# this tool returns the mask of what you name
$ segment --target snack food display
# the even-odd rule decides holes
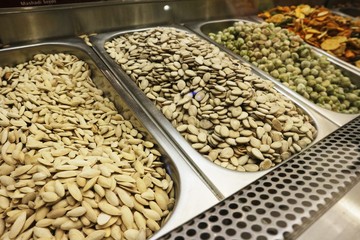
[[[288,158],[310,144],[316,135],[317,131],[310,117],[286,97],[274,89],[271,81],[262,79],[253,74],[249,66],[232,57],[214,45],[188,32],[168,27],[158,27],[141,31],[125,33],[106,41],[104,47],[110,56],[137,85],[190,144],[195,149],[204,156],[216,164],[229,169],[240,171],[255,171],[268,169]]]
[[[58,53],[56,54],[37,54],[29,61],[17,65],[0,67],[1,86],[0,91],[0,193],[0,212],[3,216],[0,220],[0,235],[5,239],[62,239],[145,239],[158,231],[169,215],[175,203],[173,181],[167,172],[161,159],[161,154],[153,142],[145,140],[144,136],[132,122],[119,113],[115,106],[92,81],[89,65],[72,54]]]
[[[356,84],[352,83],[351,79],[347,76],[324,56],[320,56],[304,43],[300,37],[289,31],[276,26],[272,23],[257,23],[241,21],[237,21],[232,26],[215,33],[210,33],[209,36],[215,41],[223,45],[239,55],[245,60],[250,62],[301,95],[323,108],[337,112],[354,114],[360,112],[360,89]]]
[[[46,0],[41,7],[33,0],[5,0],[0,3],[0,240],[63,240],[258,239],[352,239],[360,230],[352,221],[352,214],[343,202],[358,203],[360,163],[360,70],[354,65],[358,62],[356,44],[358,28],[350,27],[350,21],[332,17],[332,12],[343,16],[360,10],[355,7],[335,5],[333,1],[323,2],[329,9],[313,6],[322,2],[307,1],[310,6],[280,7],[269,15],[287,19],[279,26],[254,15],[276,6],[305,3],[305,1],[199,0],[150,1]],[[19,7],[5,6],[7,1],[22,3]]]
[[[298,6],[278,6],[262,13],[258,14],[259,17],[264,19],[265,21],[287,29],[299,35],[303,40],[312,45],[328,52],[343,60],[352,64],[360,68],[360,19],[354,19],[335,14],[331,10],[324,7],[312,7],[303,4]]]

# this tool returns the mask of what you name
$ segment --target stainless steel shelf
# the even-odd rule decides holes
[[[360,119],[359,117],[336,131],[309,149],[253,183],[168,234],[161,239],[214,239],[218,240],[227,239],[292,239],[296,238],[303,239],[314,238],[314,233],[321,234],[321,238],[325,238],[323,234],[333,227],[332,222],[339,222],[341,218],[335,219],[339,216],[349,219],[351,213],[356,215],[356,211],[359,207],[359,201],[352,201],[351,210],[344,213],[334,214],[334,208],[339,208],[348,199],[354,199],[354,195],[358,196],[360,189],[358,185],[352,192],[346,193],[360,181]],[[331,239],[350,239],[351,235],[345,238],[345,227],[337,231],[329,231],[334,234]],[[355,224],[350,227],[349,234],[354,234],[360,230],[359,224]],[[312,223],[315,229],[304,232]],[[340,199],[339,203],[335,203]],[[326,214],[328,210],[330,214]]]

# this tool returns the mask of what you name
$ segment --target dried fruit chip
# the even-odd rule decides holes
[[[347,41],[347,37],[343,36],[336,36],[331,39],[334,39],[340,43],[346,42]]]
[[[326,11],[321,11],[323,12],[320,12],[316,15],[319,17],[321,17],[326,15],[330,12]]]
[[[321,48],[328,51],[334,50],[340,47],[340,42],[335,39],[329,38],[331,39],[327,39],[321,43]]]
[[[326,14],[325,16],[319,17],[316,18],[316,20],[321,22],[327,19],[328,18]]]
[[[315,29],[311,28],[307,28],[306,31],[308,33],[312,33],[321,34],[321,32]]]
[[[277,14],[271,17],[271,22],[275,23],[279,23],[283,22],[284,18],[284,15],[282,14]]]
[[[301,8],[303,13],[306,15],[308,15],[313,12],[314,9],[312,8],[308,5],[300,5]]]
[[[345,54],[346,47],[346,43],[340,43],[340,47],[332,51],[332,53],[338,56],[341,56]]]
[[[295,13],[301,15],[299,16],[306,15],[310,14],[313,10],[309,5],[300,5],[295,9]]]
[[[300,8],[296,8],[295,11],[295,15],[296,17],[302,19],[300,18],[305,18],[305,14],[303,13],[302,12]]]
[[[327,31],[326,31],[322,33],[318,36],[316,37],[319,39],[323,37],[327,34]]]
[[[313,34],[306,34],[305,37],[306,40],[312,38]]]

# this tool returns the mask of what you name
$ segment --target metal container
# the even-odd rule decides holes
[[[255,66],[251,64],[252,67],[257,74],[273,81],[277,86],[285,91],[290,95],[295,98],[304,103],[335,124],[339,126],[344,125],[353,119],[360,115],[360,114],[348,114],[340,113],[328,110],[321,107],[310,101],[294,91],[284,85],[279,81],[274,78],[267,73],[259,69]],[[255,23],[247,19],[226,19],[224,20],[203,22],[186,24],[186,26],[201,36],[217,45],[226,51],[235,55],[239,58],[242,59],[241,57],[225,47],[219,44],[214,42],[208,35],[210,33],[215,33],[233,25],[236,22]],[[339,62],[342,60],[336,60],[336,58],[332,57],[327,54],[328,60],[338,68],[341,69],[344,74],[350,78],[353,83],[360,87],[360,71],[352,68],[357,68],[349,64],[345,65]],[[315,50],[318,55],[324,55],[321,50],[311,46],[310,47]]]
[[[170,140],[186,156],[188,160],[205,180],[209,182],[223,197],[227,197],[269,172],[274,168],[265,171],[253,172],[239,172],[223,168],[206,159],[189,144],[147,97],[136,84],[121,68],[110,56],[106,51],[104,47],[104,43],[120,35],[137,31],[143,31],[150,28],[143,29],[111,32],[97,35],[90,38],[95,50],[108,66],[122,85],[126,88],[151,116],[153,120],[167,135]],[[314,144],[337,128],[337,126],[328,121],[306,106],[300,101],[287,93],[280,88],[276,86],[277,90],[292,100],[313,118],[318,130],[318,134],[315,140],[312,144]],[[182,31],[188,32],[190,31],[180,26],[170,26]]]
[[[79,39],[68,39],[61,41],[52,41],[3,49],[0,50],[0,66],[14,66],[32,59],[33,55],[41,53],[47,54],[56,53],[64,53],[73,54],[88,64],[91,70],[92,75],[91,77],[96,86],[103,91],[105,96],[109,98],[115,105],[118,110],[126,119],[130,120],[135,127],[142,132],[146,139],[155,143],[158,150],[162,155],[162,159],[169,174],[172,178],[174,182],[175,194],[175,205],[174,210],[167,221],[162,228],[151,237],[151,239],[156,239],[160,236],[179,226],[217,203],[219,199],[197,174],[187,163],[170,142],[165,139],[150,118],[143,112],[141,108],[112,76],[107,68],[97,56],[94,51]]]

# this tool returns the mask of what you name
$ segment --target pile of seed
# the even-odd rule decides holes
[[[329,62],[325,56],[319,56],[308,46],[304,44],[300,37],[271,23],[264,23],[260,24],[244,22],[236,22],[234,25],[216,33],[210,33],[209,36],[217,42],[225,46],[270,75],[301,95],[320,106],[326,109],[338,112],[355,114],[360,112],[360,88],[351,82],[349,78],[342,73],[336,66]]]
[[[316,134],[316,130],[309,117],[305,114],[288,99],[274,89],[272,83],[253,75],[249,67],[241,64],[238,60],[232,58],[213,45],[199,38],[193,34],[171,28],[154,28],[149,30],[122,35],[104,44],[105,48],[110,55],[137,84],[172,124],[192,146],[207,158],[220,166],[239,171],[255,171],[267,169],[295,154],[312,142]]]
[[[174,206],[174,194],[173,183],[160,160],[161,155],[152,142],[146,141],[141,133],[115,109],[113,103],[103,96],[103,92],[95,87],[91,79],[88,65],[74,56],[63,53],[50,55],[37,54],[31,61],[12,67],[0,68],[0,152],[0,236],[4,239],[67,239],[75,240],[88,239],[145,239],[159,229]]]

